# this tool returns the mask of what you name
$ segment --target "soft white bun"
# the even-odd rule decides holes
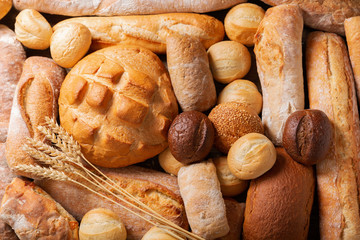
[[[179,169],[185,165],[183,164],[177,160],[175,158],[171,153],[170,149],[168,148],[161,153],[160,153],[158,157],[160,165],[167,173],[177,176]]]
[[[161,229],[155,226],[154,226],[143,236],[141,240],[175,240],[177,239],[173,237]]]

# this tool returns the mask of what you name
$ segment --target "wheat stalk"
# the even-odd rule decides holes
[[[177,239],[183,239],[185,238],[197,240],[202,240],[204,239],[178,226],[161,215],[132,195],[118,185],[87,160],[81,152],[81,147],[67,132],[52,119],[46,118],[45,125],[37,128],[43,133],[47,140],[51,141],[59,150],[46,144],[31,139],[24,148],[30,155],[41,162],[51,166],[50,168],[38,166],[32,166],[22,165],[18,166],[19,170],[32,173],[41,178],[49,178],[55,180],[72,182],[79,185],[92,192],[112,202],[139,217],[151,224],[160,228]],[[104,194],[100,193],[100,190],[123,202],[151,218],[151,220],[132,210]],[[94,171],[88,170],[81,162],[82,158]],[[114,190],[119,194],[114,194]]]

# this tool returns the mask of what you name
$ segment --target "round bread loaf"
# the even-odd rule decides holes
[[[238,102],[252,109],[258,114],[262,111],[262,96],[258,90],[257,86],[253,82],[246,80],[238,79],[228,84],[220,93],[218,97],[218,104],[226,102]]]
[[[243,240],[263,239],[272,240],[286,239],[303,240],[307,239],[310,219],[310,215],[313,201],[315,182],[314,175],[312,167],[307,167],[294,161],[286,152],[283,148],[277,148],[277,159],[274,166],[266,173],[260,177],[251,181],[246,200],[245,217],[243,227]]]
[[[209,120],[213,123],[215,130],[215,140],[214,145],[223,153],[227,154],[230,148],[235,141],[244,135],[252,132],[263,133],[264,131],[261,121],[260,117],[251,109],[246,107],[240,103],[234,102],[229,102],[220,104],[213,108],[209,115]]]
[[[196,111],[188,111],[180,114],[175,118],[171,125],[169,130],[168,135],[169,148],[173,156],[180,162],[184,164],[188,164],[200,161],[204,159],[209,153],[212,148],[214,141],[214,130],[213,126],[211,122],[206,115],[200,112]]]
[[[157,155],[167,147],[167,136],[168,128],[178,112],[177,104],[166,69],[160,60],[155,54],[148,50],[137,46],[121,45],[103,49],[90,54],[75,65],[65,79],[60,91],[59,104],[59,112],[61,125],[80,143],[83,153],[87,159],[96,165],[113,168],[125,166],[140,162]]]
[[[243,136],[236,141],[232,146],[229,151],[227,158],[228,165],[231,172],[233,174],[238,178],[244,180],[248,180],[256,178],[260,176],[269,170],[274,164],[276,160],[276,152],[275,148],[273,144],[267,137],[262,134],[256,133],[250,133]]]
[[[97,208],[91,210],[85,214],[81,221],[79,232],[79,236],[80,240],[126,240],[127,234],[126,229],[124,224],[121,220],[118,215],[117,215],[112,211],[108,209],[102,208]]]

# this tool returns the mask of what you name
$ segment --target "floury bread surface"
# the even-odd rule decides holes
[[[341,37],[335,34],[320,32],[313,32],[308,36],[306,50],[306,68],[309,93],[309,100],[310,108],[322,110],[327,115],[333,126],[334,131],[333,142],[326,157],[316,165],[319,204],[320,224],[320,231],[321,239],[360,239],[359,193],[360,187],[360,166],[359,162],[360,140],[360,133],[358,109],[353,77],[345,43]]]
[[[136,46],[120,45],[100,50],[89,55],[76,64],[68,74],[61,88],[59,100],[59,112],[61,125],[80,143],[83,153],[89,161],[100,166],[113,168],[126,166],[143,161],[157,155],[167,147],[167,135],[171,122],[178,113],[177,103],[172,89],[167,71],[158,57],[149,50]]]
[[[304,109],[304,92],[303,81],[302,58],[302,47],[301,43],[303,28],[303,19],[301,11],[299,7],[295,5],[281,5],[267,10],[264,18],[260,24],[255,37],[255,46],[254,51],[256,55],[257,68],[261,84],[263,96],[262,121],[265,129],[265,133],[275,145],[282,146],[282,140],[283,130],[287,117],[293,112]]]
[[[73,16],[92,15],[101,15],[105,16],[118,15],[152,14],[179,12],[197,12],[201,13],[225,9],[240,3],[246,2],[246,0],[209,0],[205,1],[201,0],[134,0],[101,0],[97,1],[89,0],[75,0],[71,1],[63,0],[14,0],[14,6],[20,10],[29,8],[38,10],[38,11],[52,14]]]
[[[192,37],[198,38],[205,48],[209,48],[213,44],[222,40],[225,33],[223,24],[218,20],[210,16],[190,13],[174,13],[170,14],[166,14],[139,16],[102,17],[86,17],[72,18],[62,21],[53,27],[54,31],[60,26],[72,22],[80,23],[89,28],[92,36],[92,42],[91,49],[97,49],[107,47],[119,44],[133,44],[147,48],[153,52],[162,54],[166,52],[166,39],[169,34],[174,33],[182,35],[188,35]]]

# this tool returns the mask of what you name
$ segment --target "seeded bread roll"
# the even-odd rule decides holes
[[[312,167],[308,167],[296,162],[281,148],[277,148],[277,159],[274,166],[266,173],[260,177],[251,181],[246,200],[245,215],[243,230],[243,239],[246,240],[264,239],[269,240],[287,239],[300,240],[306,240],[307,238],[310,220],[310,216],[313,200],[315,184],[314,173]]]
[[[119,44],[132,44],[147,48],[155,53],[166,54],[166,38],[171,34],[177,34],[190,36],[199,39],[205,48],[209,48],[213,44],[222,40],[224,36],[224,27],[221,21],[209,16],[189,13],[173,13],[171,14],[166,14],[139,16],[103,17],[90,17],[72,18],[62,21],[54,26],[54,31],[61,26],[73,22],[80,23],[89,28],[92,36],[92,43],[91,48],[94,50]]]
[[[303,19],[301,11],[299,7],[295,5],[281,5],[267,10],[264,19],[262,20],[255,36],[255,46],[254,51],[256,55],[257,68],[261,84],[263,96],[262,121],[264,125],[266,135],[277,146],[282,146],[282,137],[284,125],[287,118],[292,112],[304,109],[304,94],[303,81],[302,58],[302,44],[301,46],[303,27]]]
[[[172,85],[177,99],[182,110],[185,111],[206,111],[216,104],[216,90],[212,75],[209,67],[209,63],[207,54],[199,39],[188,36],[184,36],[177,34],[172,34],[166,39],[167,49],[167,63]]]

